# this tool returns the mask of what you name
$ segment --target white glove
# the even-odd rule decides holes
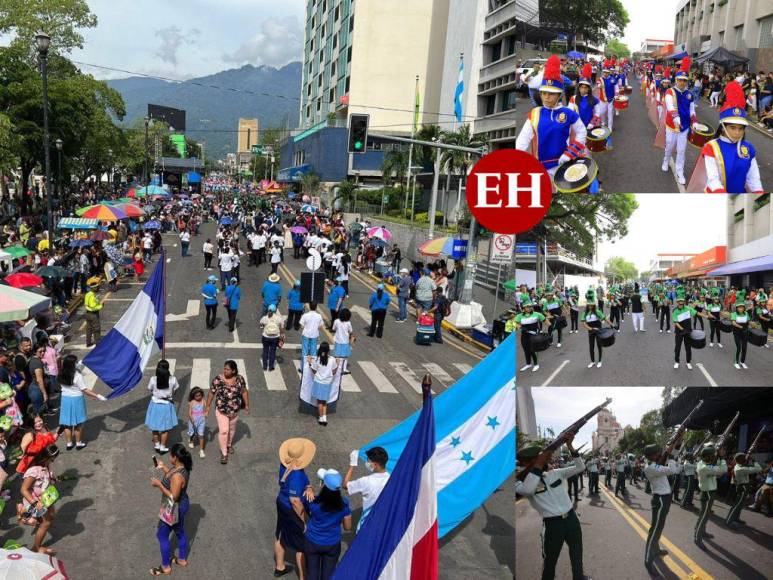
[[[359,451],[360,450],[356,449],[350,452],[350,466],[355,468],[358,464],[358,457]]]
[[[104,402],[108,400],[104,395],[98,394],[97,397],[100,401]]]
[[[562,154],[558,161],[559,166],[564,163],[570,160],[570,159],[566,154]]]

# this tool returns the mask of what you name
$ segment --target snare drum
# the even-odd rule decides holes
[[[688,137],[688,141],[697,148],[701,148],[708,142],[713,139],[715,131],[711,126],[701,123],[694,123],[691,128],[692,129]]]
[[[624,110],[628,108],[628,102],[629,100],[627,96],[619,95],[614,98],[614,108],[618,110]]]
[[[611,133],[611,131],[606,127],[597,127],[588,131],[586,145],[589,150],[595,153],[599,153],[605,151],[607,146],[607,141]]]
[[[553,179],[557,193],[566,193],[587,192],[598,174],[598,167],[594,160],[587,157],[573,159],[564,163],[558,167]]]
[[[625,93],[630,96],[633,92],[633,87],[629,85],[626,85],[625,89]]]

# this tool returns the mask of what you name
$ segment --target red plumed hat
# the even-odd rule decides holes
[[[663,66],[659,64],[655,66],[655,73],[658,74],[662,74],[663,70]]]
[[[556,55],[550,56],[545,65],[540,91],[561,93],[563,92],[563,81],[560,68],[560,58]]]
[[[726,99],[719,115],[721,123],[731,123],[745,125],[749,125],[746,116],[746,99],[742,86],[736,81],[731,81],[725,89]]]
[[[676,75],[676,79],[681,78],[688,79],[691,65],[691,57],[686,57],[682,59],[680,64],[680,68]]]
[[[671,67],[666,67],[664,72],[663,74],[664,80],[669,80],[670,82],[671,72]]]
[[[592,66],[590,63],[586,63],[583,67],[582,71],[581,71],[579,83],[584,84],[591,86],[592,72]]]

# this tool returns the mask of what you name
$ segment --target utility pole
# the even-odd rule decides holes
[[[434,235],[435,220],[435,216],[439,183],[439,176],[441,168],[441,149],[437,147],[435,154],[433,181],[430,205],[428,219],[429,217],[429,230],[428,235],[429,239],[433,239]]]
[[[53,254],[54,242],[53,234],[54,230],[52,204],[52,196],[53,190],[51,186],[49,131],[49,124],[48,111],[49,107],[48,98],[47,57],[50,44],[50,36],[40,31],[36,36],[37,46],[39,54],[40,68],[42,77],[43,99],[44,141],[45,177],[45,190],[47,214],[47,228],[49,248]]]
[[[411,172],[414,144],[410,143],[409,147],[408,168],[404,207],[404,211],[407,211],[408,196],[408,192],[411,182]],[[411,139],[415,139],[416,121],[416,113],[415,111],[412,126]],[[419,75],[416,75],[416,93],[418,93]],[[413,207],[412,205],[411,219],[413,219]]]

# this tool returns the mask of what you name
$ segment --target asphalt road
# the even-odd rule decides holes
[[[599,166],[599,178],[601,187],[605,192],[620,193],[675,193],[684,191],[684,187],[677,184],[673,162],[669,172],[661,172],[664,150],[653,146],[656,134],[656,128],[649,119],[644,98],[641,94],[638,82],[634,80],[628,108],[615,117],[612,138],[612,149],[591,155]],[[764,190],[769,191],[773,186],[773,135],[749,127],[745,138],[755,146]],[[707,100],[702,99],[696,108],[697,118],[713,127],[718,126],[718,110],[712,109]],[[697,161],[699,150],[688,142],[685,155],[685,176],[688,182]],[[526,115],[531,105],[529,99],[520,99],[516,109]]]
[[[236,334],[230,334],[220,306],[215,330],[206,331],[199,290],[209,272],[204,272],[200,249],[204,234],[192,240],[193,256],[181,260],[175,235],[163,238],[168,249],[167,312],[167,356],[182,387],[175,396],[181,429],[170,436],[171,443],[185,438],[188,390],[192,384],[205,387],[229,357],[236,360],[250,387],[252,414],[239,418],[234,455],[226,466],[220,465],[213,417],[207,421],[210,437],[205,460],[195,455],[189,491],[193,503],[185,525],[192,543],[189,570],[174,573],[192,578],[272,578],[278,446],[287,438],[301,435],[317,442],[317,455],[307,471],[311,476],[319,467],[347,469],[349,452],[367,443],[421,406],[420,379],[428,371],[434,376],[433,389],[440,393],[479,361],[482,355],[458,341],[447,339],[445,344],[419,348],[413,343],[414,323],[396,324],[392,315],[388,316],[383,340],[364,336],[365,321],[356,312],[352,319],[357,337],[350,371],[335,411],[329,413],[329,426],[318,426],[315,412],[298,400],[299,332],[289,331],[282,361],[273,373],[264,373],[260,365],[258,318],[259,288],[270,271],[268,265],[248,269],[246,255],[242,263],[242,299]],[[63,452],[54,469],[74,478],[61,483],[62,498],[50,545],[58,550],[73,578],[144,578],[160,560],[155,533],[160,494],[150,487],[152,443],[143,422],[148,402],[146,386],[155,364],[152,360],[142,383],[124,397],[104,403],[88,401],[90,419],[85,426],[86,450]],[[512,482],[507,483],[464,523],[440,542],[440,577],[463,580],[478,572],[492,578],[511,578],[514,572]],[[142,285],[122,284],[117,293],[108,296],[102,321],[103,334],[116,323]],[[350,281],[351,303],[365,309],[371,291],[357,274]],[[29,529],[11,525],[8,510],[1,522],[7,537],[29,542]],[[302,261],[294,261],[290,254],[282,271],[282,288],[304,267]],[[68,348],[85,357],[81,331]],[[362,513],[359,499],[352,499],[355,520]],[[204,224],[202,233],[214,237],[214,224]],[[353,533],[344,533],[345,548],[353,538]],[[96,391],[106,392],[107,388],[97,381]]]
[[[660,333],[655,317],[651,315],[650,304],[645,302],[644,332],[633,333],[632,317],[626,315],[614,345],[603,350],[602,368],[586,368],[590,360],[587,331],[581,328],[577,334],[570,334],[564,329],[561,348],[557,348],[557,336],[554,335],[554,343],[548,350],[539,354],[540,369],[536,373],[529,370],[518,374],[519,381],[534,386],[660,386],[671,385],[694,386],[768,386],[773,375],[773,348],[755,347],[749,343],[746,361],[748,369],[737,370],[733,367],[735,348],[732,335],[722,334],[723,349],[715,347],[692,351],[692,370],[687,369],[684,349],[682,347],[680,369],[674,369],[674,333]],[[517,360],[519,369],[525,364],[519,336]],[[707,340],[709,327],[706,321]]]
[[[699,510],[699,502],[696,496],[695,507],[686,509],[672,503],[661,539],[661,547],[670,554],[654,561],[659,577],[667,579],[720,580],[738,579],[761,580],[768,578],[773,567],[773,518],[747,510],[742,511],[741,518],[747,524],[735,532],[723,524],[729,505],[716,500],[706,530],[716,537],[705,541],[708,550],[704,553],[693,542],[693,532]],[[602,474],[598,496],[589,496],[586,477],[584,490],[580,492],[580,501],[574,505],[582,526],[584,573],[596,580],[616,579],[645,580],[652,578],[643,565],[646,538],[651,518],[651,496],[644,493],[644,482],[634,485],[627,483],[629,494],[618,499],[614,497],[614,489],[606,490]],[[539,578],[542,567],[540,536],[543,522],[525,498],[516,501],[516,551],[517,555],[516,578]],[[556,570],[556,579],[561,580],[572,578],[567,549],[564,545]]]

